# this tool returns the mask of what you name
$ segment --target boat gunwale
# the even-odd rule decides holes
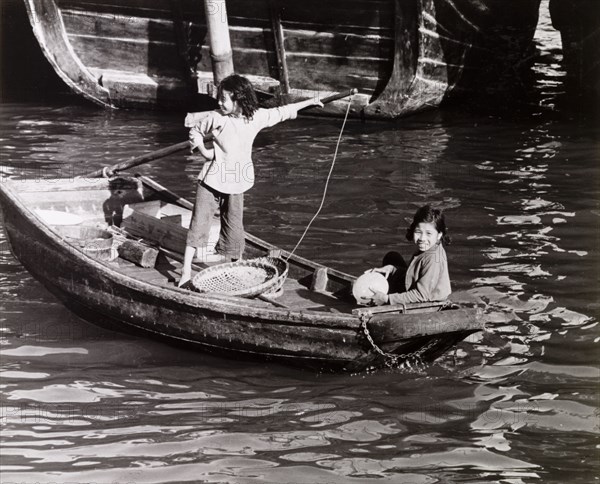
[[[323,268],[327,269],[327,274],[337,279],[340,284],[346,283],[351,284],[356,280],[355,276],[325,265],[319,263],[296,254],[293,254],[250,233],[245,232],[246,241],[253,245],[266,250],[280,250],[282,254],[287,257],[294,263],[305,270]],[[99,184],[106,183],[105,179],[97,177],[87,178],[84,176],[69,178],[60,178],[36,180],[32,182],[29,180],[5,180],[14,186],[18,183],[22,183],[22,189],[17,188],[16,193],[39,193],[55,191],[58,185],[62,182],[77,180]],[[186,209],[191,210],[192,202],[172,192],[164,186],[145,176],[136,174],[134,175],[122,175],[133,179],[140,180],[143,185],[157,194],[163,201],[172,203]],[[69,189],[63,191],[85,191],[81,186],[76,189]],[[95,186],[86,190],[98,190],[104,187]],[[148,184],[147,180],[152,180],[152,184]],[[29,189],[32,185],[36,189]],[[186,207],[185,203],[191,205]],[[158,186],[162,190],[157,190]]]

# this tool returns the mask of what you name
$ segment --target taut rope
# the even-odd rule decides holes
[[[286,260],[290,259],[303,240],[313,222],[318,216],[324,204],[330,179],[332,175],[338,153],[339,148],[341,141],[342,136],[348,117],[352,101],[353,96],[350,96],[347,108],[343,122],[338,138],[333,158],[329,172],[326,181],[320,205],[316,212],[306,227],[302,235],[294,248],[289,255]]]

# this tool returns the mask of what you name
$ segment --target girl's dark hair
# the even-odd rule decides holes
[[[239,75],[233,74],[222,80],[218,87],[218,98],[222,97],[223,91],[227,91],[231,94],[232,100],[237,102],[241,109],[244,117],[251,120],[258,107],[258,101],[253,87],[250,81],[246,78]]]
[[[412,222],[406,233],[406,239],[413,242],[414,231],[419,223],[432,223],[438,232],[442,234],[441,241],[446,245],[450,245],[451,241],[451,238],[448,234],[448,230],[446,226],[444,214],[442,210],[434,208],[432,208],[429,204],[418,209],[415,214]]]

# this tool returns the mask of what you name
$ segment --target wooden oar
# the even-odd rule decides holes
[[[194,205],[188,200],[181,197],[175,193],[146,176],[140,176],[139,178],[143,184],[145,184],[164,196],[168,197],[172,202],[181,206],[188,209],[192,210]]]
[[[190,141],[184,141],[158,150],[153,152],[138,156],[111,166],[96,170],[86,175],[85,178],[94,178],[109,175],[132,168],[186,149],[191,147]],[[320,100],[323,105],[358,93],[357,89],[352,89],[340,93],[328,96]]]
[[[106,174],[113,174],[116,172],[123,171],[140,165],[169,155],[190,148],[191,145],[189,141],[184,141],[158,150],[150,153],[131,158],[130,160],[124,161],[108,167],[94,171],[85,176],[88,178],[92,178],[104,176]]]
[[[325,104],[351,96],[358,93],[358,89],[354,88],[340,93],[331,95],[326,97],[322,99],[320,99],[321,103]]]

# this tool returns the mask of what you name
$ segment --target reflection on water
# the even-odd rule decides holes
[[[297,253],[355,274],[377,263],[387,250],[413,251],[403,235],[415,208],[427,202],[445,208],[453,241],[448,251],[455,300],[483,305],[489,324],[486,332],[473,335],[454,352],[420,373],[382,371],[366,375],[319,375],[269,364],[238,362],[190,352],[100,328],[75,317],[38,284],[11,256],[4,238],[0,238],[0,302],[2,470],[5,482],[149,482],[288,483],[588,482],[598,473],[594,457],[598,435],[597,382],[599,232],[598,227],[598,127],[588,120],[571,120],[552,110],[560,88],[559,52],[550,47],[542,55],[552,63],[536,66],[542,100],[517,118],[446,111],[428,113],[393,124],[348,123],[324,208]],[[180,116],[165,113],[109,112],[86,106],[7,104],[2,107],[1,154],[2,178],[69,177],[186,139]],[[319,204],[341,123],[330,119],[302,119],[262,134],[256,142],[257,185],[247,194],[247,230],[285,248],[293,248]],[[200,163],[184,155],[176,155],[138,168],[181,193],[191,197]]]

